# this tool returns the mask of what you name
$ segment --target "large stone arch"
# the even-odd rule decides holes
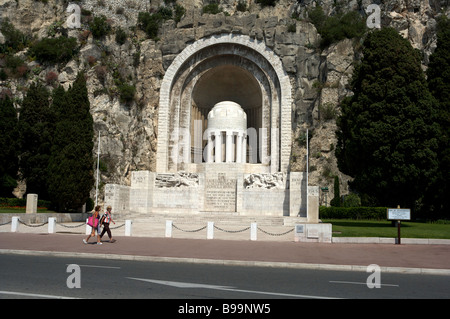
[[[283,68],[280,58],[262,42],[244,35],[224,34],[201,39],[186,47],[175,59],[167,70],[161,86],[159,108],[158,129],[157,172],[166,172],[179,170],[183,167],[171,160],[171,154],[178,154],[178,147],[190,147],[190,145],[180,145],[180,129],[185,129],[189,125],[193,110],[193,99],[202,100],[198,94],[198,89],[207,90],[211,87],[207,84],[208,77],[217,79],[217,72],[221,71],[231,75],[235,74],[244,77],[248,77],[250,89],[259,95],[251,103],[261,100],[260,111],[261,115],[256,111],[257,116],[261,116],[260,126],[268,128],[270,132],[266,147],[270,152],[270,171],[275,172],[279,171],[286,172],[289,164],[291,141],[291,121],[292,97],[290,80]],[[239,99],[236,92],[232,97]],[[254,106],[244,106],[250,110]]]

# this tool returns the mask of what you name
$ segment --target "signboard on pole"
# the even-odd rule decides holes
[[[398,208],[394,209],[388,209],[387,212],[387,219],[389,220],[393,220],[397,221],[402,220],[411,220],[411,214],[410,209],[403,209]]]
[[[411,214],[410,209],[402,209],[398,207],[399,208],[393,209],[394,208],[387,209],[387,218],[388,220],[397,221],[398,236],[396,245],[397,244],[401,245],[401,221],[410,220],[411,220]]]

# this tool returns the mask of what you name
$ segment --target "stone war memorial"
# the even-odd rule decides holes
[[[212,35],[198,40],[187,46],[172,62],[166,71],[160,88],[157,137],[156,171],[131,171],[131,185],[106,184],[105,189],[105,204],[114,207],[116,214],[127,213],[142,216],[157,214],[218,216],[222,218],[240,216],[254,216],[260,218],[271,216],[284,217],[285,224],[298,225],[296,239],[303,241],[331,241],[331,225],[319,223],[319,186],[307,186],[306,172],[291,172],[289,168],[292,140],[292,93],[291,82],[279,57],[263,42],[245,35],[229,33]]]

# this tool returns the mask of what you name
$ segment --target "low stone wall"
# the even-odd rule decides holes
[[[56,222],[62,223],[65,222],[79,222],[83,221],[87,218],[88,214],[78,213],[72,213],[74,214],[66,213],[37,213],[33,214],[17,213],[2,213],[0,216],[0,224],[7,223],[11,221],[13,217],[17,216],[23,222],[29,224],[39,224],[47,222],[48,218],[52,217],[56,218]]]

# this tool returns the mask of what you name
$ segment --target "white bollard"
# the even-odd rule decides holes
[[[256,241],[257,239],[257,223],[251,223],[251,238],[250,238],[252,241]]]
[[[11,226],[11,232],[16,232],[18,231],[19,223],[19,217],[12,217]]]
[[[173,221],[171,220],[166,220],[165,236],[166,238],[170,238],[172,237],[172,233]]]
[[[55,233],[56,225],[56,219],[55,217],[51,217],[49,218],[48,219],[48,232],[49,234],[53,234]]]
[[[207,239],[213,239],[214,237],[214,222],[208,222],[207,225]]]
[[[126,220],[125,223],[125,236],[131,236],[132,232],[132,221],[130,220]]]

